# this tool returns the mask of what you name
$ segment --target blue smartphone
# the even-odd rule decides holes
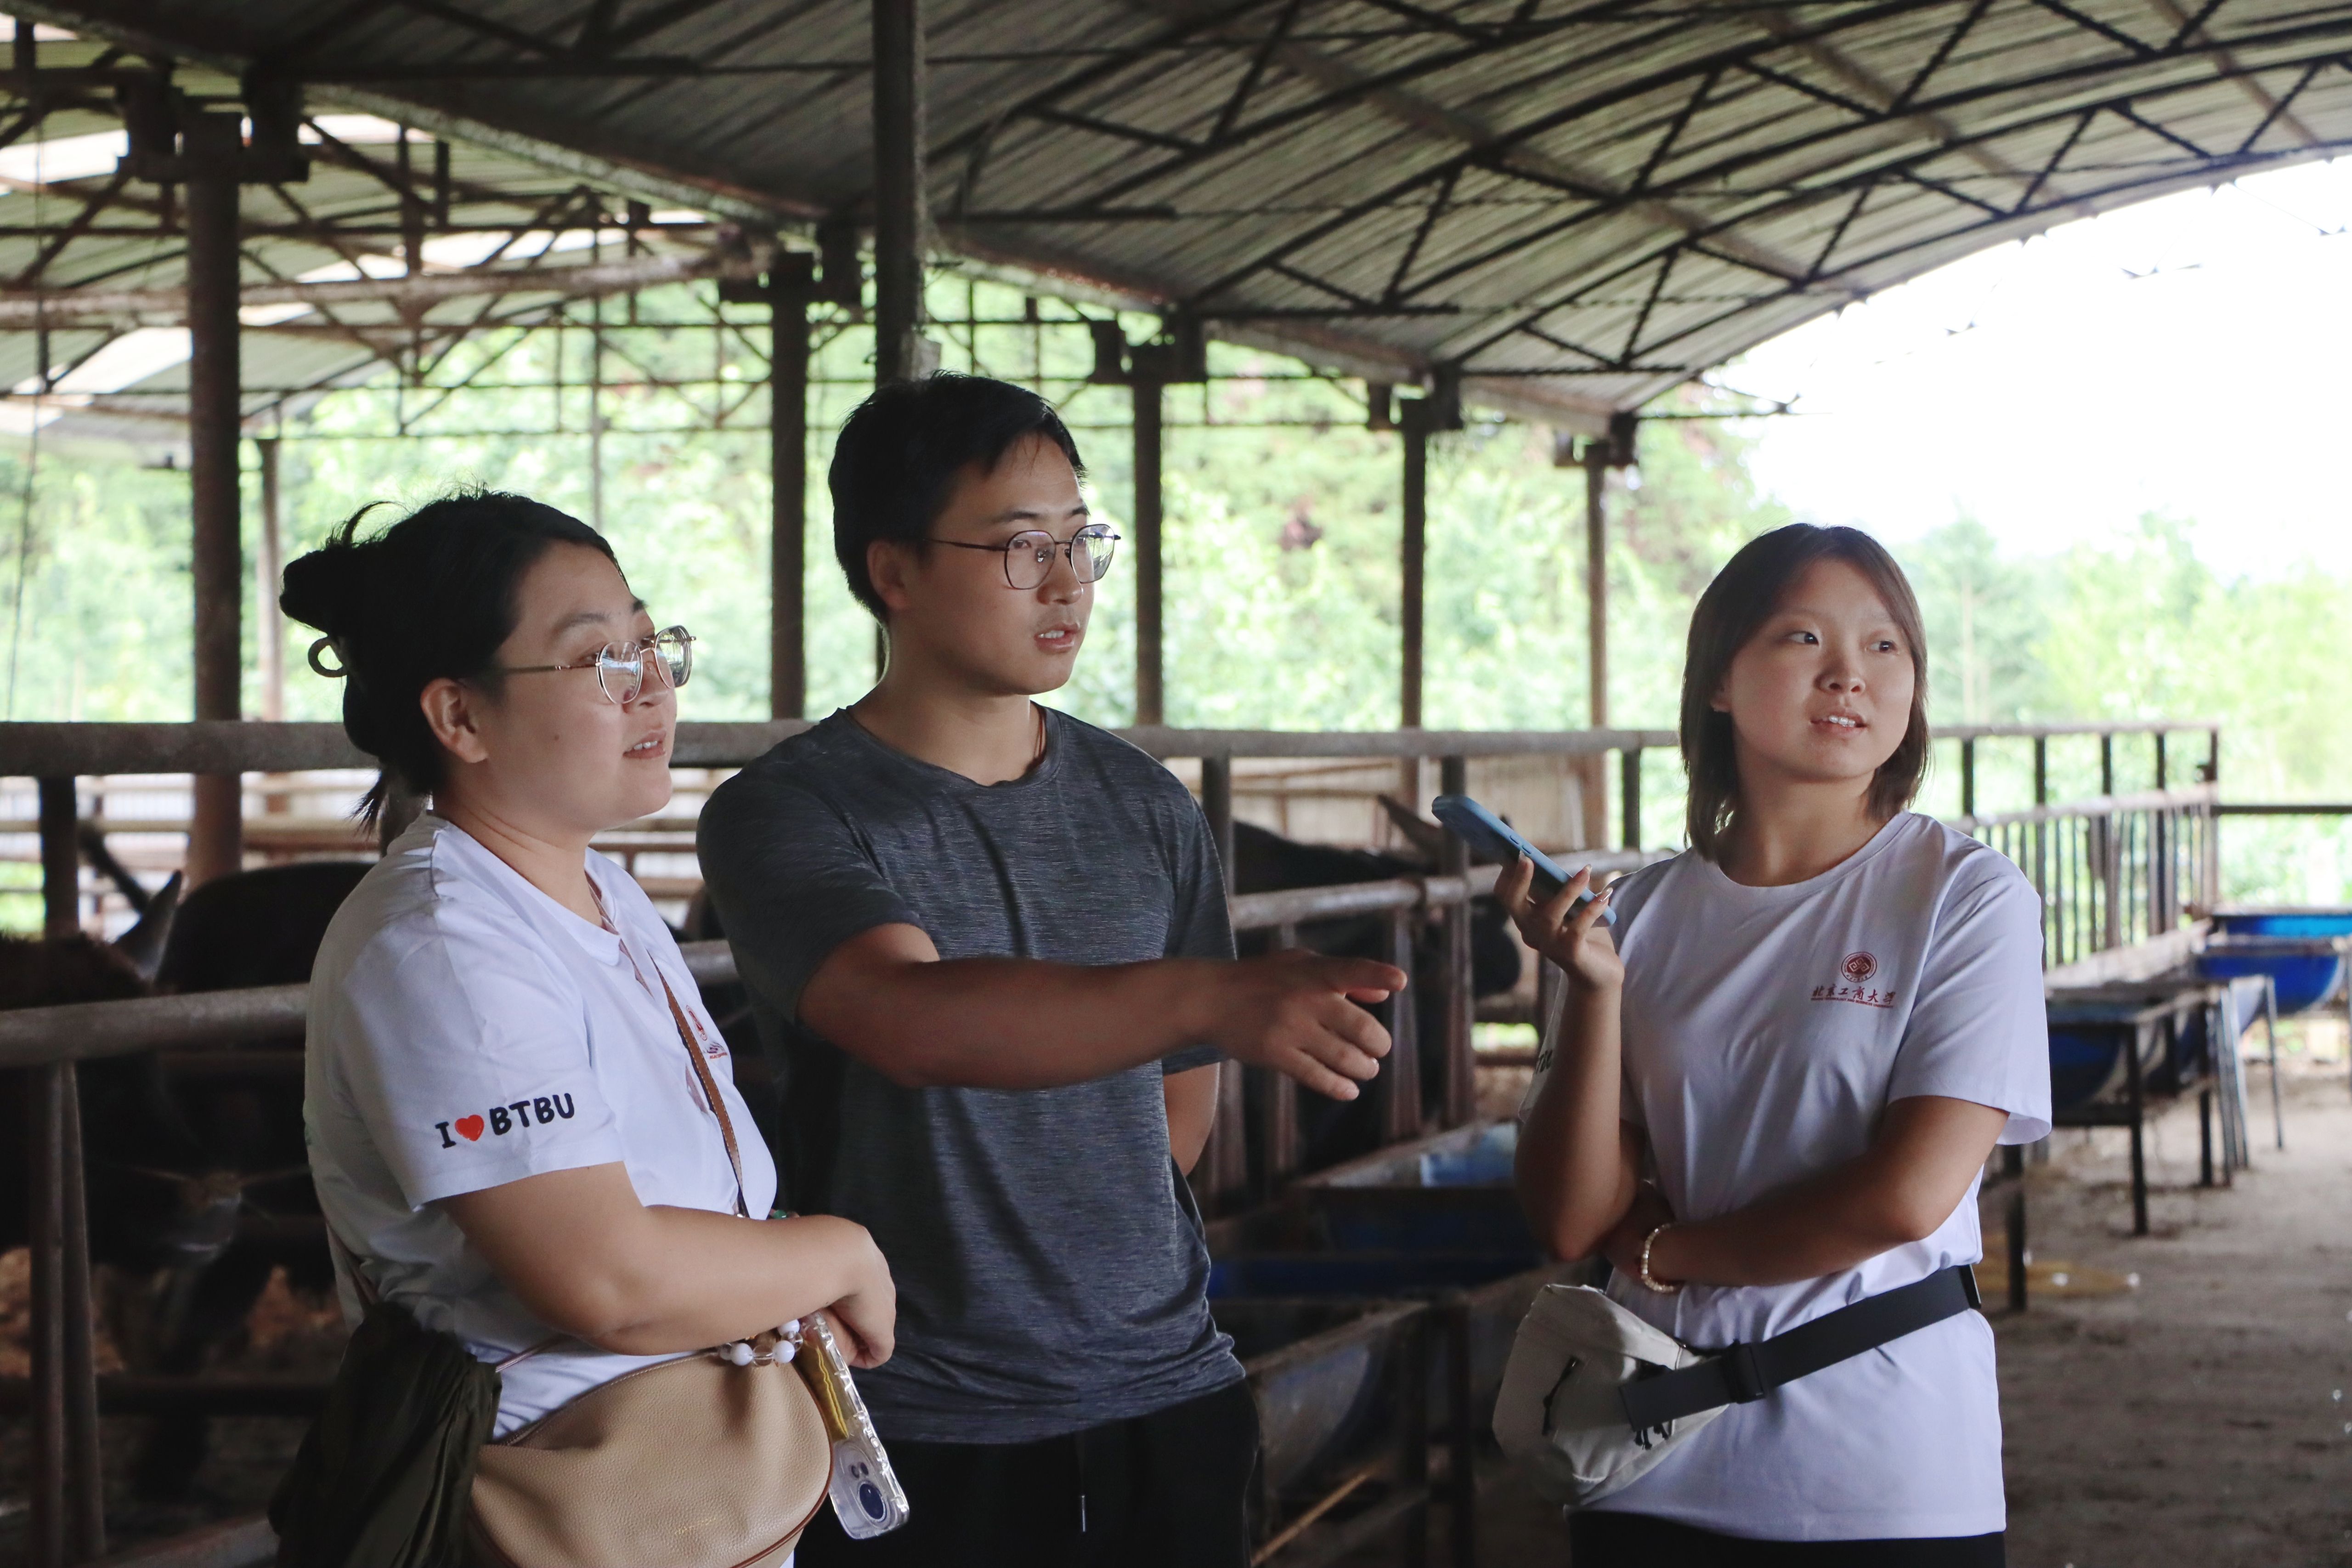
[[[1471,796],[1442,794],[1433,803],[1433,812],[1440,823],[1482,854],[1507,866],[1524,855],[1534,867],[1532,891],[1538,900],[1550,898],[1567,885],[1570,875],[1509,826]],[[1604,908],[1600,918],[1604,924],[1613,924],[1613,910]],[[1577,900],[1570,912],[1581,909],[1591,897],[1590,890]]]

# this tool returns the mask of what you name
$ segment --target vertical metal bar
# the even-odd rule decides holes
[[[2275,1149],[2284,1152],[2284,1146],[2282,1095],[2280,1083],[2274,980],[2266,973],[2264,977],[2263,1012],[2266,1032],[2270,1085],[2273,1111]]]
[[[2158,792],[2168,788],[2168,755],[2167,732],[2160,729],[2153,731],[2154,786]]]
[[[1228,752],[1202,758],[1202,805],[1223,873],[1224,889],[1229,898],[1235,889],[1233,774],[1233,758]]]
[[[2128,1053],[2126,1067],[2127,1100],[2130,1142],[2130,1178],[2134,1236],[2148,1235],[2147,1182],[2144,1148],[2145,1104],[2143,1055],[2144,1037],[2150,1025],[2136,1023],[2124,1047]]]
[[[1148,726],[1164,723],[1163,517],[1162,501],[1163,433],[1163,389],[1160,380],[1139,374],[1132,380],[1133,489],[1136,574],[1136,671],[1135,723]]]
[[[2048,805],[2048,737],[2038,735],[2033,738],[2032,755],[2034,804],[2038,806]]]
[[[1622,830],[1622,847],[1638,851],[1642,847],[1642,769],[1643,749],[1638,746],[1627,746],[1621,751],[1621,813]]]
[[[260,511],[256,580],[257,649],[260,688],[260,716],[270,722],[282,721],[285,716],[284,623],[278,604],[283,564],[283,521],[281,505],[279,443],[274,437],[256,439],[260,485]]]
[[[1449,1462],[1447,1486],[1450,1556],[1453,1568],[1476,1568],[1477,1431],[1473,1411],[1471,1315],[1467,1295],[1458,1290],[1448,1292],[1439,1304],[1446,1342],[1446,1414]]]
[[[1416,999],[1409,989],[1393,994],[1388,1005],[1391,1050],[1381,1068],[1378,1082],[1382,1098],[1382,1130],[1385,1142],[1402,1142],[1420,1136],[1423,1121]],[[1413,973],[1416,910],[1407,907],[1388,911],[1389,962],[1410,975]]]
[[[1445,1026],[1443,1044],[1446,1066],[1443,1121],[1446,1127],[1463,1126],[1475,1112],[1475,984],[1472,969],[1471,908],[1467,900],[1446,907],[1441,927],[1445,947],[1444,984]],[[1465,877],[1469,869],[1468,847],[1457,835],[1446,834],[1439,869],[1447,877]],[[1456,755],[1440,759],[1440,792],[1466,795],[1466,757]]]
[[[1592,729],[1606,729],[1609,723],[1606,513],[1605,510],[1607,444],[1597,441],[1587,444],[1584,461],[1586,486],[1586,580],[1588,652],[1588,721]]]
[[[55,1568],[66,1563],[68,1539],[66,1322],[64,1258],[63,1108],[66,1079],[53,1063],[29,1070],[27,1141],[31,1211],[28,1216],[31,1432],[31,1494],[26,1552],[32,1568]]]
[[[1430,1342],[1436,1331],[1436,1310],[1425,1307],[1402,1326],[1402,1353],[1399,1358],[1398,1481],[1401,1489],[1409,1495],[1418,1493],[1418,1500],[1404,1511],[1398,1526],[1399,1559],[1402,1568],[1425,1568],[1427,1555],[1430,1427],[1428,1399]]]
[[[875,0],[872,17],[873,63],[876,378],[878,385],[913,378],[919,374],[918,342],[923,317],[923,276],[928,231],[923,162],[926,146],[925,44],[920,0]]]
[[[193,534],[194,716],[200,720],[234,720],[240,717],[242,572],[239,454],[241,418],[239,202],[236,164],[241,149],[240,121],[234,114],[200,113],[187,117],[183,127],[192,172],[186,184],[187,236],[185,265],[190,344],[188,422]],[[186,865],[188,886],[238,869],[241,862],[241,780],[235,774],[196,777]]]
[[[807,683],[805,617],[807,461],[807,397],[809,365],[808,307],[813,275],[804,258],[792,277],[782,274],[787,258],[780,256],[771,278],[771,393],[770,452],[772,484],[771,591],[771,716],[776,719],[800,718],[806,712]]]
[[[2208,753],[2204,767],[2205,780],[2214,787],[2214,802],[2201,814],[2202,850],[2200,866],[2201,886],[2196,901],[2208,911],[2221,906],[2222,892],[2220,837],[2221,829],[2219,811],[2219,762],[2221,733],[2218,726],[2208,731]]]
[[[1281,1194],[1300,1163],[1296,1082],[1286,1075],[1259,1068],[1250,1069],[1257,1078],[1261,1122],[1259,1138],[1261,1197],[1269,1199]],[[1273,946],[1285,952],[1300,946],[1297,926],[1286,923],[1276,929]]]
[[[2010,1310],[2020,1313],[2027,1310],[2029,1295],[2027,1220],[2024,1184],[2024,1152],[2021,1145],[2009,1145],[2001,1150],[2003,1174],[2012,1184],[2005,1205],[2005,1251],[2009,1274],[2007,1300]]]
[[[2114,738],[2111,732],[2100,735],[2100,793],[2102,796],[2112,796],[2115,793]]]
[[[2199,1089],[2200,1144],[2200,1185],[2209,1187],[2216,1184],[2214,1149],[2213,1106],[2213,1090],[2209,1087]]]
[[[1417,399],[1402,403],[1399,424],[1402,456],[1401,552],[1402,577],[1400,692],[1400,723],[1402,728],[1420,728],[1423,721],[1424,584],[1426,541],[1427,449],[1430,421],[1428,400]]]
[[[68,776],[39,779],[37,785],[38,833],[41,862],[45,934],[52,938],[74,934],[80,930],[76,779]]]
[[[1965,817],[1973,817],[1976,814],[1976,765],[1975,739],[1967,737],[1960,742],[1961,769],[1961,815]]]
[[[1610,724],[1606,504],[1606,464],[1614,454],[1607,442],[1596,440],[1586,443],[1583,458],[1586,488],[1585,527],[1585,591],[1587,603],[1588,725],[1594,730],[1606,729]],[[1607,843],[1606,774],[1602,758],[1597,754],[1579,759],[1578,769],[1582,789],[1583,847],[1600,847]]]
[[[605,528],[604,417],[602,407],[604,300],[601,293],[591,300],[588,393],[588,417],[590,500],[590,525],[601,533]],[[717,333],[713,333],[714,346],[722,344]],[[592,249],[592,260],[598,258],[598,251]]]
[[[75,1064],[68,1060],[42,1069],[58,1079],[61,1216],[62,1376],[64,1397],[68,1562],[89,1562],[105,1555],[104,1489],[94,1352],[91,1279],[82,1129]]]

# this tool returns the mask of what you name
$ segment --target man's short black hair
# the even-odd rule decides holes
[[[1011,449],[1029,437],[1044,437],[1058,448],[1081,478],[1086,470],[1068,431],[1049,402],[1027,388],[984,377],[941,371],[921,380],[891,384],[876,391],[850,415],[840,434],[827,479],[834,503],[835,552],[853,594],[879,620],[887,613],[867,574],[867,546],[875,541],[914,542],[924,539],[946,505],[958,472],[974,462],[991,472]]]

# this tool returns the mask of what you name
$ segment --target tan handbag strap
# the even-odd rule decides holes
[[[749,1217],[739,1146],[729,1112],[692,1029],[666,977],[656,964],[656,970],[681,1042],[691,1062],[707,1102],[719,1122],[729,1160],[737,1184],[737,1214]]]

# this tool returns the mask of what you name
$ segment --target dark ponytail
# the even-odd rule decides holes
[[[518,590],[524,575],[551,543],[584,544],[614,557],[608,542],[586,524],[544,503],[509,494],[475,490],[433,501],[372,538],[359,539],[359,526],[373,506],[348,519],[322,546],[287,566],[279,605],[288,616],[325,634],[310,649],[310,667],[320,675],[343,679],[343,724],[352,743],[380,760],[383,774],[363,801],[362,818],[373,826],[395,781],[419,795],[433,793],[444,780],[445,753],[425,718],[420,695],[432,680],[479,677],[518,623]]]

